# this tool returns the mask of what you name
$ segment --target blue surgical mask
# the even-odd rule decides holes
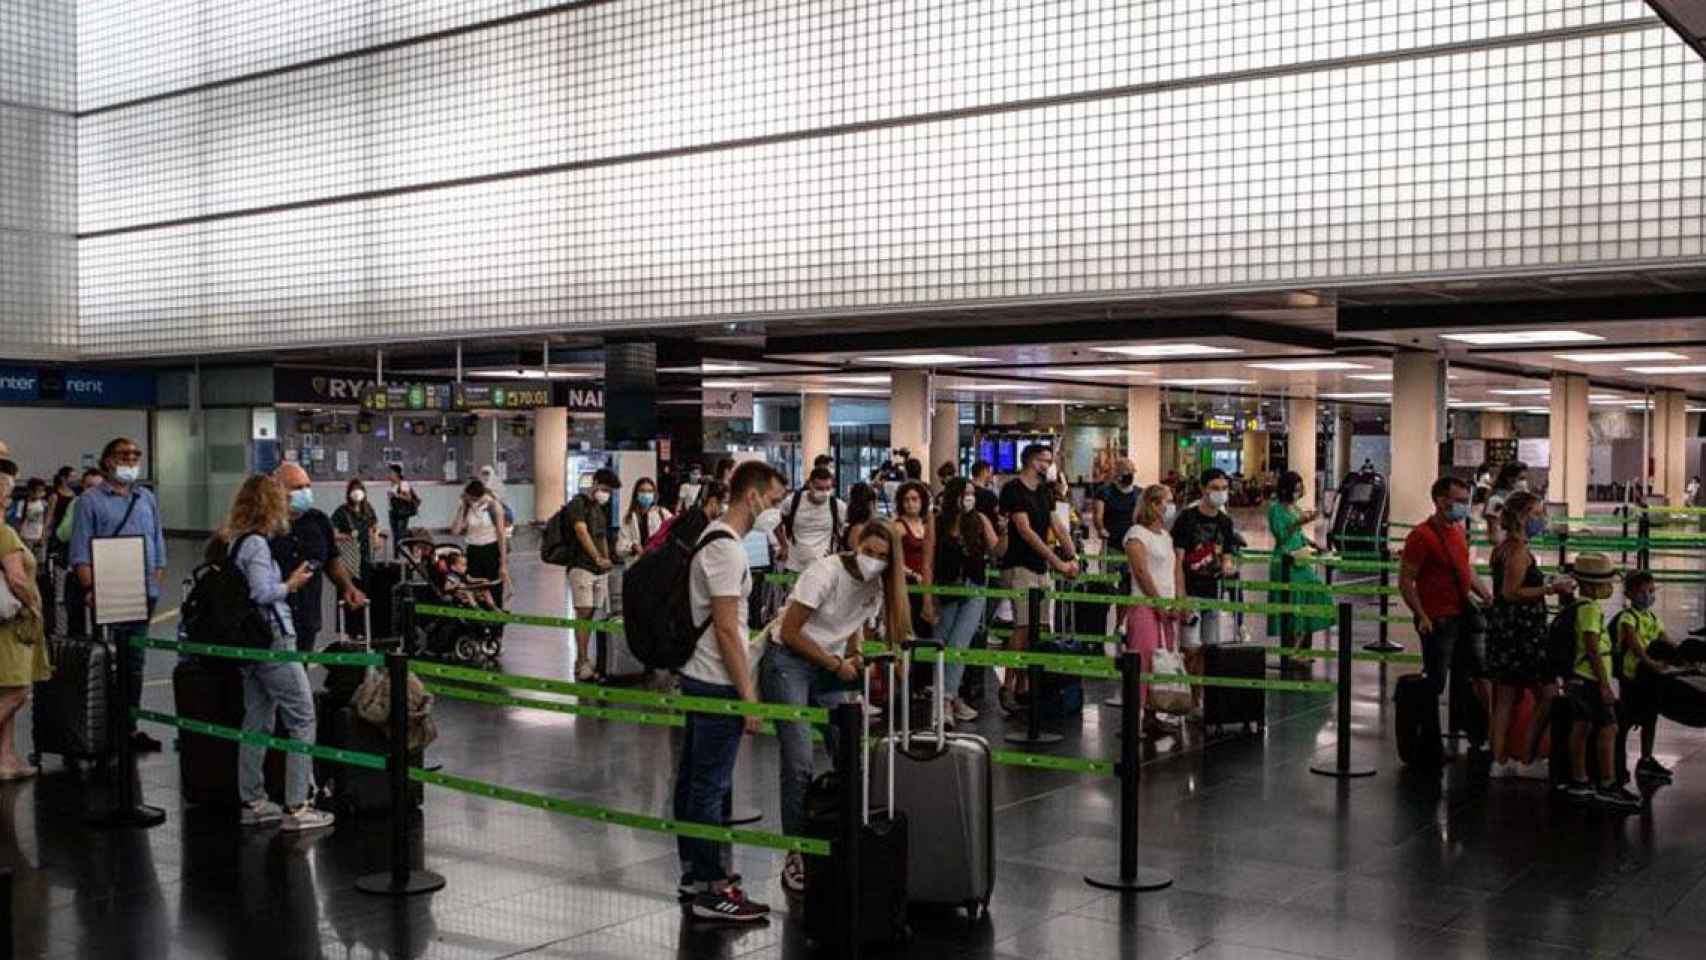
[[[654,505],[655,499],[655,494],[651,492],[641,492],[636,494],[636,503],[642,508],[649,509]]]
[[[313,507],[314,499],[312,488],[304,487],[291,490],[288,496],[290,509],[297,513],[305,513]]]
[[[1468,520],[1470,508],[1468,504],[1460,502],[1454,501],[1449,508],[1447,514],[1448,518],[1454,522],[1462,522]]]
[[[1530,517],[1525,520],[1524,528],[1526,536],[1530,538],[1538,537],[1547,531],[1549,523],[1546,517]]]
[[[122,483],[129,484],[134,483],[140,478],[141,468],[137,465],[117,465],[113,470],[114,477]]]
[[[1630,598],[1631,605],[1637,610],[1642,611],[1646,611],[1652,608],[1655,603],[1656,599],[1655,595],[1650,594],[1639,594],[1635,595]]]

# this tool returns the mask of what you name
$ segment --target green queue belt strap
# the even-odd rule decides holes
[[[504,706],[544,710],[619,722],[672,727],[685,726],[685,715],[678,713],[654,713],[517,697],[481,689],[428,682],[423,685],[429,692],[446,698]],[[764,721],[760,729],[761,735],[774,736],[776,732],[775,721]],[[823,736],[814,725],[809,732],[810,740],[821,743]]]
[[[1164,674],[1140,673],[1138,682],[1148,685],[1158,685],[1219,687],[1284,692],[1309,693],[1333,693],[1339,688],[1336,683],[1325,681],[1300,681],[1274,680],[1244,677],[1203,676],[1187,674]]]
[[[1092,594],[1075,592],[1049,592],[1048,599],[1071,602],[1088,602],[1124,606],[1138,606],[1169,610],[1183,610],[1187,611],[1210,610],[1275,615],[1290,613],[1298,616],[1331,617],[1336,615],[1336,608],[1329,605],[1298,605],[1263,603],[1250,603],[1193,598],[1168,600],[1144,597]]]
[[[958,598],[1022,599],[1025,591],[1015,589],[958,585],[935,585],[915,584],[908,587],[908,593],[913,595]],[[774,572],[764,576],[765,583],[780,585],[793,585],[799,578],[799,574],[788,572]]]
[[[608,809],[576,801],[490,784],[482,781],[411,767],[408,774],[414,781],[438,786],[476,796],[490,798],[545,811],[617,826],[716,842],[827,856],[830,852],[830,842],[823,840],[715,826]]]
[[[1394,587],[1347,585],[1332,585],[1316,583],[1293,583],[1270,581],[1235,581],[1234,585],[1245,590],[1270,593],[1283,592],[1322,594],[1344,596],[1399,596],[1399,589]]]
[[[917,650],[914,657],[918,662],[933,663],[940,657],[948,661],[974,666],[1020,669],[1036,666],[1043,668],[1046,672],[1094,678],[1113,678],[1118,676],[1118,670],[1111,660],[1099,655],[1082,655],[963,649],[951,649],[944,652],[931,649]],[[888,648],[880,644],[868,643],[862,649],[868,655],[887,652]]]
[[[416,604],[413,608],[417,614],[424,616],[467,621],[582,630],[593,630],[611,633],[622,632],[622,622],[613,620],[594,620],[502,612],[432,604]]]
[[[383,770],[387,767],[387,757],[364,752],[329,748],[305,741],[282,738],[139,708],[131,708],[130,715],[137,720],[172,726],[188,732],[217,737],[242,744],[265,747],[364,768]]]
[[[1124,642],[1124,638],[1115,634],[1043,632],[1039,637],[1039,642],[1056,641],[1087,643],[1112,643],[1119,644]],[[1009,629],[989,629],[986,634],[991,638],[1004,640],[1011,637],[1013,631]]]
[[[991,750],[991,761],[996,764],[1019,767],[1075,773],[1097,776],[1118,776],[1118,764],[1113,761],[1055,756],[1006,750]]]
[[[410,660],[410,669],[418,675],[466,682],[509,689],[529,690],[574,696],[611,703],[722,715],[750,716],[773,720],[798,721],[825,724],[829,723],[829,710],[822,708],[685,696],[500,673],[419,660]]]
[[[132,637],[129,642],[133,648],[166,650],[182,654],[246,660],[258,662],[292,662],[331,665],[379,667],[385,663],[384,655],[369,653],[315,653],[207,644],[143,637]]]
[[[1386,653],[1362,650],[1352,650],[1351,656],[1352,661],[1367,662],[1381,662],[1411,664],[1421,664],[1423,660],[1421,655],[1400,652]],[[1266,645],[1261,647],[1267,654],[1303,659],[1336,660],[1340,654],[1335,650],[1298,649],[1274,645]]]

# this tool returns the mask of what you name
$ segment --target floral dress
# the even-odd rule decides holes
[[[1497,682],[1514,686],[1540,684],[1548,674],[1546,643],[1548,630],[1547,606],[1544,601],[1515,601],[1506,599],[1503,592],[1505,567],[1515,550],[1496,553],[1491,562],[1495,599],[1489,611],[1486,656],[1489,673]],[[1532,553],[1528,551],[1528,565],[1521,585],[1525,587],[1541,587],[1544,582],[1539,566]]]

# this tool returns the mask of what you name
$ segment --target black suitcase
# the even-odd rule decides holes
[[[389,813],[392,805],[387,771],[316,759],[315,764],[315,782],[323,797],[337,812],[350,814]],[[316,694],[317,741],[321,746],[389,756],[390,740],[379,728],[356,717],[346,700],[342,705],[333,706],[334,695],[329,690]],[[423,785],[412,780],[409,785],[410,802],[417,808],[421,805],[424,793]],[[423,751],[413,751],[408,760],[410,767],[422,767],[424,763]]]
[[[1030,692],[1037,701],[1041,724],[1046,727],[1057,728],[1078,718],[1083,713],[1084,701],[1083,681],[1079,676],[1044,671],[1039,689]],[[1081,656],[1102,656],[1102,650],[1098,644],[1082,644],[1071,642],[1046,641],[1031,646],[1035,653]]]
[[[103,640],[52,638],[47,639],[47,651],[55,672],[50,679],[34,684],[32,711],[34,746],[31,757],[32,765],[39,765],[42,755],[53,754],[62,757],[67,766],[75,767],[84,762],[105,763],[111,750],[109,723],[114,722],[109,709],[109,687],[115,653],[112,644]]]
[[[183,660],[174,669],[172,677],[175,712],[180,716],[241,730],[245,709],[242,672],[227,661]],[[240,803],[237,790],[238,744],[226,738],[184,731],[178,738],[180,791],[186,804],[235,807]],[[284,761],[283,753],[270,749],[265,760],[264,773],[268,796],[278,802],[283,797]]]
[[[1481,703],[1474,693],[1470,678],[1454,668],[1450,673],[1448,713],[1449,734],[1455,742],[1460,736],[1471,745],[1482,745],[1488,741],[1489,723]]]
[[[398,589],[403,577],[402,565],[397,561],[371,563],[363,582],[363,592],[367,595],[370,613],[372,638],[376,640],[393,638],[400,635],[401,620],[399,610],[403,592]],[[366,630],[355,635],[365,636]]]
[[[1265,729],[1266,710],[1265,691],[1261,689],[1204,685],[1202,699],[1205,727],[1209,729],[1241,724],[1248,730]],[[1266,651],[1261,645],[1210,645],[1204,647],[1204,675],[1211,677],[1230,677],[1266,680]]]
[[[1068,624],[1069,631],[1074,635],[1099,637],[1118,633],[1118,630],[1110,629],[1109,616],[1111,604],[1091,601],[1072,601],[1069,606],[1070,618]],[[1094,583],[1084,583],[1071,586],[1074,592],[1091,594],[1114,595],[1118,589],[1118,584]]]
[[[1404,765],[1437,771],[1444,763],[1444,754],[1439,725],[1438,701],[1428,680],[1421,674],[1409,674],[1397,678],[1394,695],[1395,709],[1395,733],[1397,749],[1400,760]]]
[[[1663,675],[1654,680],[1659,712],[1666,719],[1688,727],[1706,727],[1706,676],[1697,671],[1687,671],[1680,673]]]

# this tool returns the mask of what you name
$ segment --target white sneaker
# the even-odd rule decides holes
[[[786,857],[781,877],[782,884],[787,894],[798,897],[804,895],[806,888],[806,869],[802,854],[791,852]]]
[[[958,722],[972,722],[979,718],[979,711],[957,698],[952,701],[952,718]]]
[[[576,680],[580,682],[592,682],[596,677],[594,665],[590,661],[584,660],[578,663],[575,672]]]
[[[244,826],[260,826],[280,822],[284,816],[284,812],[281,806],[269,800],[264,799],[242,805],[240,816],[240,823]]]
[[[1549,760],[1545,758],[1540,758],[1532,762],[1519,765],[1515,775],[1520,779],[1545,781],[1550,780],[1550,773]]]
[[[285,811],[281,830],[288,832],[296,832],[328,828],[334,825],[335,819],[333,814],[306,804],[293,810]]]
[[[1489,770],[1489,779],[1511,779],[1516,777],[1518,766],[1513,760],[1505,762],[1493,764]]]

